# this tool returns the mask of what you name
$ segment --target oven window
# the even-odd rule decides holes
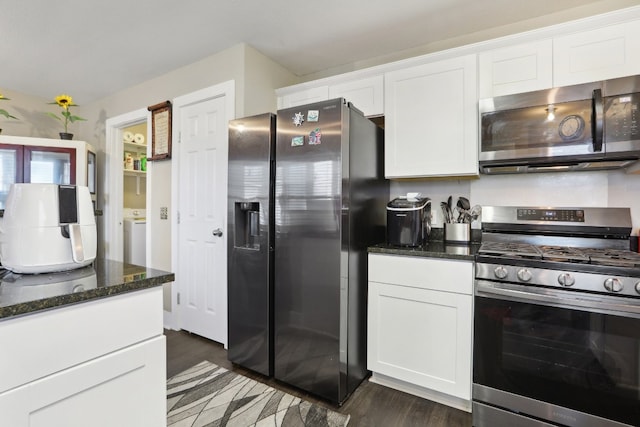
[[[480,297],[475,297],[474,369],[473,374],[475,383],[633,425],[640,425],[640,319],[627,318],[610,315]]]
[[[574,145],[591,145],[592,141],[591,124],[591,115],[592,109],[591,100],[582,100],[548,105],[484,113],[481,118],[482,125],[481,148],[482,152],[519,150],[524,149],[535,149]]]

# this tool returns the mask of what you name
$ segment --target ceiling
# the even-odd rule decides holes
[[[77,104],[86,104],[214,54],[242,42],[249,44],[297,75],[302,76],[455,38],[559,12],[567,20],[587,14],[590,6],[600,12],[628,6],[639,1],[627,0],[402,0],[319,0],[315,1],[255,0],[112,0],[108,1],[46,0],[13,1],[0,0],[2,7],[0,18],[0,90],[7,89],[48,99],[62,93],[71,94]]]

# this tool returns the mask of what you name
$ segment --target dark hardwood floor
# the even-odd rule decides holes
[[[227,360],[226,350],[219,344],[188,332],[165,330],[167,341],[167,378],[172,376],[202,361],[206,360],[233,371],[252,378],[289,393],[342,413],[352,415],[348,427],[402,427],[419,426],[442,427],[468,427],[472,425],[471,414],[382,386],[365,380],[341,407],[337,407],[284,384],[234,365]]]

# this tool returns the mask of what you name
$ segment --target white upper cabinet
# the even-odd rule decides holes
[[[551,88],[553,84],[552,67],[552,53],[553,45],[551,39],[516,45],[480,53],[478,59],[479,87],[479,98],[491,98],[497,96],[526,92]]]
[[[553,43],[553,62],[554,86],[563,86],[620,77],[628,75],[640,74],[640,22],[634,21],[605,27],[554,38]]]
[[[383,92],[384,84],[384,80],[382,75],[375,76],[329,85],[329,99],[342,97],[352,104],[366,116],[379,116],[384,114]]]
[[[477,77],[476,54],[406,68],[385,73],[385,174],[388,178],[478,175],[477,130]]]
[[[326,84],[321,84],[315,87],[302,87],[293,90],[278,97],[278,109],[293,107],[340,97],[344,98],[350,102],[366,116],[379,116],[384,114],[383,92],[383,76],[381,74],[368,77],[355,77],[346,79],[342,78],[337,82]]]
[[[304,89],[278,97],[278,109],[282,109],[292,107],[329,100],[329,87],[325,85],[321,86]]]

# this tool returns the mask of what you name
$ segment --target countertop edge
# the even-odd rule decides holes
[[[49,310],[86,302],[95,301],[101,299],[136,291],[156,287],[175,280],[175,273],[169,273],[155,277],[140,279],[113,285],[95,288],[81,292],[49,297],[3,307],[0,307],[0,322],[22,316],[26,315],[35,314]]]
[[[459,245],[447,244],[443,242],[433,242],[423,247],[396,247],[384,244],[380,244],[368,247],[367,252],[371,254],[381,254],[433,258],[457,260],[474,261],[480,245],[479,243],[473,243],[466,245]]]

